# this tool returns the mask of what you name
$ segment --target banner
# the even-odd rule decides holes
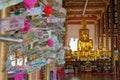
[[[7,31],[16,29],[21,28],[25,27],[24,26],[24,17],[20,16],[11,16],[13,17],[9,17],[2,19],[0,19],[0,31]]]
[[[43,10],[42,7],[43,6],[39,7],[32,8],[28,10],[27,11],[28,15],[31,15],[29,16],[34,15],[38,15],[43,14]]]
[[[60,19],[56,17],[47,17],[47,23],[56,23],[60,21]]]

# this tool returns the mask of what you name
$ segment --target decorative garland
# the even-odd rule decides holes
[[[9,32],[13,33],[8,36],[10,36],[23,39],[21,40],[22,44],[14,43],[10,43],[9,46],[8,56],[7,54],[8,60],[7,58],[6,63],[8,62],[9,58],[12,54],[16,54],[16,56],[14,58],[16,59],[20,57],[27,57],[28,59],[29,60],[25,63],[26,65],[25,67],[25,65],[17,69],[19,69],[21,69],[27,71],[28,73],[32,73],[37,70],[40,70],[42,66],[46,65],[47,64],[51,64],[49,63],[55,62],[59,65],[63,65],[65,62],[64,60],[65,48],[63,45],[63,38],[65,31],[64,23],[65,21],[65,16],[66,14],[64,9],[63,8],[63,12],[59,10],[58,9],[56,14],[53,10],[52,12],[52,8],[47,2],[47,5],[43,5],[39,7],[35,8],[32,8],[28,11],[22,12],[24,13],[18,15],[22,15],[26,18],[25,19],[24,27],[22,28],[17,28],[18,31],[14,30]],[[38,12],[36,16],[36,14],[34,15],[33,13],[34,19],[28,17],[31,17],[32,13],[30,15],[26,15],[29,13],[27,12],[35,11],[33,10],[38,10]],[[16,67],[10,66],[12,67],[8,67],[7,64],[5,70],[7,70],[16,69]],[[20,42],[20,40],[16,41],[15,40],[11,40],[7,39],[7,41],[18,42]],[[30,47],[32,46],[31,43],[35,43],[35,44],[32,49]],[[60,13],[64,14],[63,16],[58,14],[62,14]],[[10,63],[15,60],[9,60],[11,61]],[[41,13],[38,15],[39,11]],[[40,10],[37,9],[42,9]],[[3,39],[5,40],[4,37]],[[16,15],[15,13],[14,15]],[[23,14],[25,14],[24,16]]]

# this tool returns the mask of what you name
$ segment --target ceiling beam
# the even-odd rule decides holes
[[[87,20],[96,20],[94,21],[98,20],[98,17],[94,16],[82,17],[78,16],[80,17],[75,16],[73,17],[67,17],[68,22],[70,20],[84,20],[82,19]]]
[[[72,14],[76,15],[81,14],[81,16],[83,11],[77,11],[73,10],[75,11],[69,10],[67,10],[67,15],[74,15]],[[95,11],[90,11],[86,10],[85,14],[88,14],[86,15],[90,14],[97,15],[101,15],[102,11],[99,10]]]
[[[85,2],[85,0],[64,0],[62,1],[69,2]],[[89,2],[105,2],[109,0],[107,0],[89,0]]]
[[[68,7],[72,8],[70,7],[75,8],[80,8],[78,7],[84,8],[84,6],[85,2],[66,2],[65,7],[68,8]],[[107,4],[105,3],[107,2],[88,2],[88,3],[87,7],[91,7],[92,9],[92,7],[101,8],[105,8]]]
[[[81,21],[77,21],[79,22],[67,22],[67,25],[73,25],[71,24],[76,25],[81,25],[82,24]],[[86,24],[95,24],[95,22],[93,21],[86,21]]]

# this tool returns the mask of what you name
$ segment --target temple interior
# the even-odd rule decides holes
[[[119,61],[119,33],[118,26],[119,22],[118,19],[118,15],[117,11],[118,9],[117,5],[117,0],[114,0],[112,5],[112,0],[109,1],[105,0],[80,0],[82,1],[76,0],[65,0],[65,4],[64,5],[67,10],[67,17],[66,21],[67,29],[67,44],[69,47],[68,51],[67,49],[65,60],[66,60],[66,65],[65,63],[66,68],[76,67],[77,72],[111,72],[113,71],[118,72],[118,70],[119,66],[117,65]],[[114,67],[117,70],[113,70]]]

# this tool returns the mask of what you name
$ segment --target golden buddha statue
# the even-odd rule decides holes
[[[79,34],[78,47],[78,51],[90,51],[93,47],[93,43],[92,39],[89,39],[89,31],[90,30],[86,29],[86,24],[83,20],[83,28],[79,30]]]

